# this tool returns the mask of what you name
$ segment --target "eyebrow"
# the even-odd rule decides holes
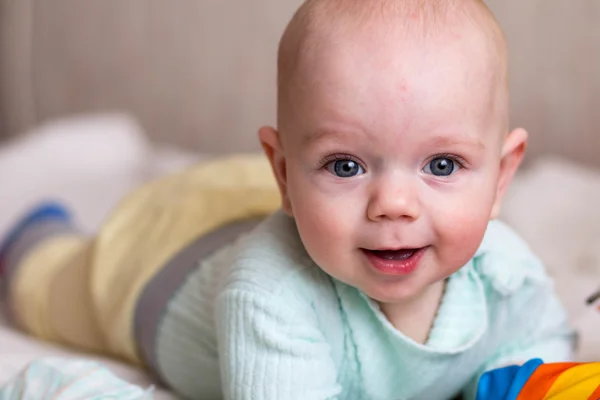
[[[462,134],[455,134],[449,135],[437,135],[430,139],[431,141],[430,143],[437,147],[450,146],[466,146],[473,147],[480,150],[484,150],[486,147],[484,143],[481,140],[472,138]]]
[[[341,129],[337,127],[335,128],[325,128],[319,129],[308,134],[303,141],[303,145],[307,147],[314,147],[319,146],[323,143],[335,142],[343,143],[348,140],[360,138],[364,140],[369,138],[369,134],[359,129],[355,130]]]
[[[353,135],[352,133],[341,130],[334,130],[322,129],[308,135],[304,141],[304,145],[314,145],[320,142],[332,140],[342,140],[347,137]]]
[[[473,138],[463,134],[439,134],[427,140],[427,144],[436,147],[466,146],[474,148],[478,150],[483,150],[487,147],[481,140]],[[341,140],[354,134],[352,132],[323,129],[309,135],[304,141],[305,145],[313,145],[320,142],[331,140]],[[361,131],[356,131],[357,134],[368,139],[370,135],[368,133]]]

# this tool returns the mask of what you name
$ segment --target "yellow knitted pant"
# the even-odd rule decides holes
[[[137,364],[142,363],[133,338],[133,315],[136,302],[145,286],[176,253],[202,235],[234,221],[264,216],[276,210],[280,204],[280,197],[267,160],[259,155],[241,155],[206,162],[184,171],[152,182],[135,190],[122,201],[94,238],[86,238],[73,234],[63,234],[41,242],[23,256],[10,284],[9,295],[15,317],[23,328],[38,337],[89,350],[113,355]]]

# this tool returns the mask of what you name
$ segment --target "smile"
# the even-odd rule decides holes
[[[367,258],[372,267],[378,272],[387,275],[408,275],[415,271],[419,265],[422,258],[428,248],[428,246],[420,248],[411,248],[392,250],[379,250],[361,249]]]

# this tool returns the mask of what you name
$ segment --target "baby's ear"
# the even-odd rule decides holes
[[[528,134],[523,128],[517,128],[508,134],[504,141],[501,155],[500,168],[495,199],[490,218],[494,219],[499,216],[503,197],[509,184],[522,161],[527,144]]]
[[[290,200],[288,195],[287,184],[287,176],[286,161],[278,131],[271,127],[266,126],[261,128],[260,128],[258,133],[261,145],[266,155],[269,160],[279,188],[282,200],[282,208],[287,214],[292,215],[292,209]]]

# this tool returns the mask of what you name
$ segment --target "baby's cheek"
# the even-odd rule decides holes
[[[443,263],[453,268],[458,268],[465,264],[474,254],[480,245],[486,230],[489,219],[489,214],[485,210],[474,207],[462,209],[457,207],[454,212],[449,213],[444,217],[438,218],[437,233],[441,243],[441,249],[447,262]]]
[[[343,214],[324,206],[315,204],[313,206],[299,207],[296,216],[296,222],[303,242],[309,252],[313,258],[320,258],[325,254],[333,252],[338,245],[346,240],[347,228],[344,221]]]

